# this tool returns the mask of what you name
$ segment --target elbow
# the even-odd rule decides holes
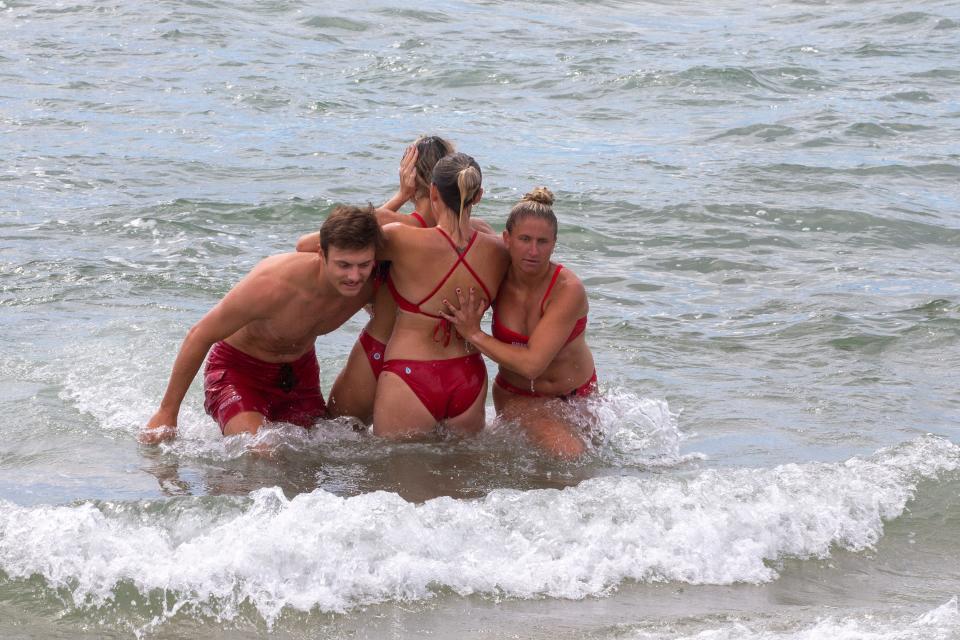
[[[534,380],[540,377],[546,370],[549,363],[543,363],[535,361],[528,357],[515,371],[527,379]]]
[[[199,322],[190,327],[187,332],[184,339],[183,343],[186,345],[194,344],[201,338],[202,334],[202,328]]]
[[[205,332],[202,321],[195,324],[188,329],[183,344],[192,348],[208,350],[214,343],[218,341],[216,337],[209,335],[209,332]]]
[[[296,252],[315,252],[319,247],[319,238],[318,234],[307,234],[299,238],[296,244]]]

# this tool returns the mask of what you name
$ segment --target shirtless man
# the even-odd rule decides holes
[[[141,432],[141,442],[154,443],[175,437],[180,404],[209,350],[210,354],[204,376],[205,409],[219,424],[223,434],[256,433],[265,421],[282,421],[308,427],[327,413],[319,385],[319,370],[314,349],[315,338],[335,330],[371,300],[373,289],[371,274],[383,238],[372,208],[338,206],[322,224],[319,252],[281,254],[264,259],[189,331],[178,352],[161,406]]]

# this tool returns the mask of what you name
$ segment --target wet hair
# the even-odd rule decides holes
[[[440,159],[455,152],[454,144],[438,136],[422,136],[413,143],[419,154],[416,163],[416,190],[415,197],[420,198],[428,195],[434,168]]]
[[[525,194],[517,204],[511,210],[506,223],[507,232],[512,232],[514,226],[523,219],[533,217],[547,221],[553,229],[555,239],[558,231],[558,224],[557,219],[552,209],[554,198],[553,194],[548,188],[540,186]]]
[[[383,246],[383,236],[372,205],[369,204],[365,207],[342,205],[336,206],[320,228],[320,245],[324,256],[328,258],[328,250],[330,246],[346,250],[359,250],[372,247],[378,252]]]
[[[467,206],[468,208],[481,188],[482,176],[479,164],[470,156],[459,152],[447,156],[441,159],[433,169],[432,182],[437,188],[440,196],[445,205],[459,218]]]

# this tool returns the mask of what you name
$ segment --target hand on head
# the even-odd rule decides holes
[[[408,201],[416,196],[417,181],[417,170],[416,165],[418,158],[418,151],[415,144],[408,146],[402,159],[398,170],[400,182],[400,192]]]

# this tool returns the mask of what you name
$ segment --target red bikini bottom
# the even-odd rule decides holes
[[[486,379],[486,367],[480,354],[476,353],[466,356],[441,360],[420,360],[392,359],[384,362],[383,371],[395,374],[401,378],[438,422],[444,419],[460,415],[472,405],[482,390]]]
[[[497,386],[504,390],[517,395],[528,397],[535,397],[556,398],[564,400],[568,400],[576,398],[589,396],[597,392],[598,386],[598,378],[595,370],[590,379],[582,385],[564,394],[556,396],[541,394],[534,391],[516,386],[505,380],[499,372],[494,381]]]
[[[378,378],[384,367],[383,355],[385,351],[386,345],[375,338],[364,329],[361,333],[358,339],[365,353],[372,370],[374,377]]]

